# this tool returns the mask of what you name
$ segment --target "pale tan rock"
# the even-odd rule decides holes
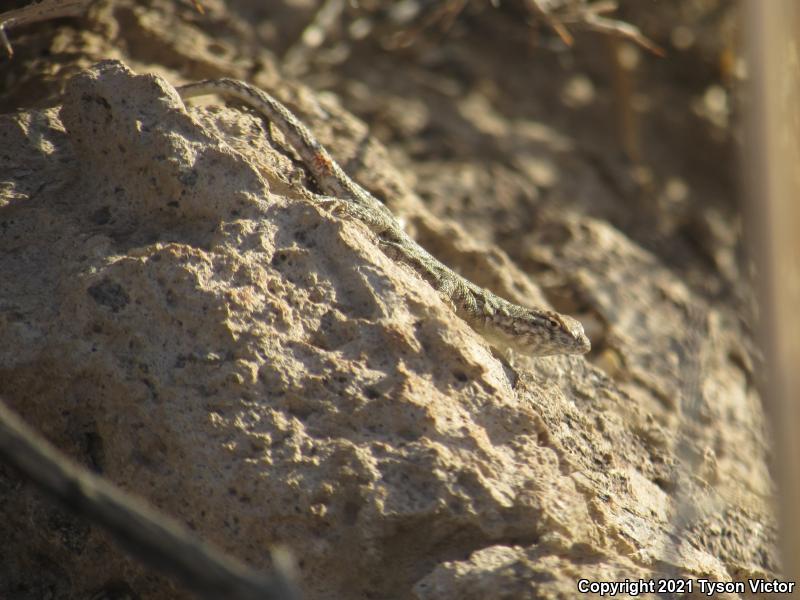
[[[55,138],[64,144],[54,157],[68,170],[62,190],[4,207],[15,214],[9,238],[23,241],[14,257],[6,250],[2,270],[15,285],[5,290],[4,348],[11,350],[3,353],[4,392],[22,413],[61,446],[86,461],[79,440],[90,436],[103,450],[96,467],[112,479],[186,521],[205,536],[256,565],[263,565],[271,544],[285,542],[296,552],[310,596],[342,595],[362,577],[396,559],[404,566],[367,585],[386,593],[425,575],[425,560],[443,540],[454,536],[466,548],[482,540],[536,536],[547,518],[567,534],[583,537],[593,528],[570,478],[559,473],[556,453],[536,443],[536,413],[513,394],[507,373],[485,345],[412,270],[395,264],[380,253],[364,227],[336,219],[304,200],[275,196],[254,166],[187,116],[173,90],[153,76],[134,76],[118,63],[105,63],[71,81],[61,111],[34,115],[43,147]],[[76,587],[98,583],[88,563],[74,566]],[[564,490],[556,504],[540,496],[539,487]],[[102,543],[93,537],[84,546],[94,554]],[[148,588],[136,574],[128,580],[135,589]],[[482,456],[483,467],[467,465],[472,456]],[[68,418],[66,423],[46,417],[53,411]],[[107,573],[124,576],[111,560]]]
[[[578,578],[645,577],[657,571],[722,579],[774,569],[768,515],[760,497],[770,486],[759,445],[759,412],[740,369],[730,364],[725,344],[704,348],[705,363],[734,369],[702,371],[701,390],[720,397],[706,423],[685,424],[675,410],[681,364],[666,350],[695,348],[657,318],[691,300],[685,287],[621,234],[590,220],[561,220],[562,240],[534,258],[569,273],[607,325],[608,345],[622,349],[633,383],[619,385],[582,357],[517,358],[515,374],[411,269],[386,258],[365,226],[330,215],[290,186],[293,166],[264,142],[255,118],[234,109],[187,110],[166,81],[108,61],[72,79],[60,109],[24,112],[0,118],[3,181],[0,203],[0,378],[3,395],[24,417],[69,454],[190,525],[197,533],[257,567],[267,567],[269,546],[284,543],[297,555],[306,598],[567,598]],[[52,585],[76,596],[121,581],[142,598],[172,598],[176,592],[112,548],[102,534],[66,519],[61,527],[52,509],[22,490],[8,491],[0,533],[18,550],[5,568],[22,575],[35,571],[34,556],[45,556],[67,574]],[[539,291],[497,249],[480,276],[501,284],[503,293],[528,298]],[[675,465],[677,455],[708,457],[708,446],[716,452],[704,474],[694,479]],[[427,239],[444,241],[439,219],[421,218],[416,223]],[[746,471],[750,478],[745,488],[715,482]],[[34,540],[22,537],[29,522],[38,523]],[[735,456],[737,444],[747,444],[748,456]],[[459,248],[458,230],[443,229]],[[714,424],[726,417],[724,433]]]
[[[627,579],[637,581],[650,579],[650,574],[640,566],[630,561],[601,554],[597,555],[587,548],[580,548],[568,553],[554,553],[544,545],[533,544],[525,548],[518,546],[495,546],[484,548],[473,553],[467,561],[442,563],[432,573],[417,584],[414,589],[417,598],[426,600],[457,597],[466,600],[488,598],[510,600],[520,598],[575,598],[588,596],[579,590],[579,582],[585,578],[582,589],[588,589],[588,582],[623,582]],[[647,594],[638,597],[654,597]]]

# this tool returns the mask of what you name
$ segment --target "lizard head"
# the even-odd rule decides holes
[[[498,347],[509,347],[531,356],[542,356],[564,354],[585,354],[591,349],[591,344],[580,322],[570,317],[554,312],[514,306],[512,310],[504,309],[504,306],[497,306],[491,314],[485,315],[483,333]]]
[[[582,324],[575,319],[565,315],[550,312],[530,311],[536,315],[531,317],[535,324],[536,334],[522,332],[518,345],[527,346],[527,352],[532,355],[542,356],[554,354],[585,354],[591,350],[591,343],[584,331]],[[546,331],[547,335],[542,335],[541,331]]]

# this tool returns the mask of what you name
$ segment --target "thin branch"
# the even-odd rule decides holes
[[[273,553],[274,573],[270,576],[259,573],[197,539],[175,520],[159,514],[143,502],[130,496],[108,482],[74,463],[30,428],[0,401],[0,460],[16,467],[38,488],[67,509],[103,527],[125,549],[144,563],[164,573],[202,598],[212,599],[259,600],[292,600],[299,598],[286,573],[290,562],[286,553]]]
[[[609,13],[617,10],[617,3],[611,0],[599,0],[595,2],[587,2],[587,0],[525,0],[526,7],[553,28],[566,45],[572,45],[573,39],[566,27],[568,23],[630,40],[658,56],[665,56],[665,51],[641,32],[638,27],[626,22],[602,16],[603,13]]]
[[[17,9],[11,10],[0,14],[0,43],[11,58],[13,55],[13,49],[7,37],[5,29],[51,19],[63,17],[78,16],[82,14],[92,0],[42,0]]]
[[[643,34],[638,27],[628,23],[600,16],[596,14],[587,14],[583,22],[586,27],[603,33],[615,35],[632,41],[656,55],[662,57],[666,55],[664,49],[657,45]]]

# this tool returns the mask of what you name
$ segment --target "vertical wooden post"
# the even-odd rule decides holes
[[[784,577],[796,581],[800,575],[800,317],[800,161],[800,3],[795,0],[745,0],[742,6],[742,22],[747,41],[748,83],[744,99],[749,120],[744,147],[744,164],[748,182],[745,222],[751,240],[760,290],[760,329],[767,358],[765,405],[774,433],[775,471],[778,477],[778,507],[781,523]]]

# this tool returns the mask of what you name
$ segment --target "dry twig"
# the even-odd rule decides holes
[[[0,14],[0,43],[11,58],[13,55],[13,49],[6,35],[6,28],[14,27],[55,18],[77,16],[82,14],[92,0],[40,0],[21,8],[8,11]]]
[[[245,600],[296,600],[297,595],[286,574],[286,560],[280,554],[272,556],[276,566],[274,574],[269,576],[255,572],[238,561],[196,539],[179,523],[158,513],[98,476],[75,464],[38,434],[28,427],[0,401],[0,460],[18,469],[38,488],[67,509],[103,527],[116,541],[144,563],[162,572],[203,598]]]

